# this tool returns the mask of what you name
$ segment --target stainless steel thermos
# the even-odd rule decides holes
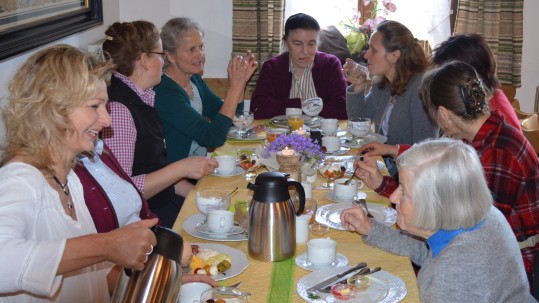
[[[258,175],[254,184],[250,183],[246,186],[255,192],[249,207],[248,224],[249,235],[248,244],[248,251],[250,256],[255,259],[262,261],[282,261],[292,257],[295,253],[296,244],[295,227],[295,222],[296,215],[302,214],[305,206],[305,195],[303,187],[299,182],[287,179],[288,175],[280,172],[268,172]],[[289,190],[289,186],[294,186],[299,196],[299,209],[295,210],[294,204],[290,197]]]
[[[183,240],[181,236],[172,230],[164,227],[156,226],[152,228],[157,238],[157,243],[145,264],[145,268],[141,271],[126,269],[124,273],[120,278],[116,286],[112,299],[112,303],[144,303],[148,302],[171,303],[176,303],[180,292],[182,271],[181,270],[180,259],[183,247]]]

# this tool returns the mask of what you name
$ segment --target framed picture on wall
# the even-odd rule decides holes
[[[0,1],[0,61],[24,52],[57,40],[92,27],[103,24],[103,17],[102,0],[20,0]]]

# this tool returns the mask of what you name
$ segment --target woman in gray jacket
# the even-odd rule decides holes
[[[366,117],[374,120],[377,132],[387,137],[387,144],[413,144],[427,138],[436,138],[438,134],[438,127],[430,122],[419,97],[419,88],[422,76],[428,65],[428,61],[422,49],[408,28],[398,22],[388,20],[379,24],[369,41],[369,48],[364,57],[368,62],[369,74],[373,77],[372,86],[367,95],[365,91],[366,83],[366,74],[354,80],[348,77],[352,84],[347,88],[347,110],[348,118]],[[345,64],[344,71],[346,77],[350,75],[352,64]]]
[[[421,302],[535,302],[530,293],[523,262],[517,241],[507,221],[498,209],[493,206],[493,200],[486,182],[482,165],[473,147],[461,141],[445,138],[416,144],[397,159],[400,179],[399,186],[389,198],[397,206],[397,222],[401,230],[394,229],[368,217],[360,206],[344,210],[341,215],[341,220],[346,228],[362,234],[364,242],[399,255],[409,256],[414,263],[422,265],[417,278]]]

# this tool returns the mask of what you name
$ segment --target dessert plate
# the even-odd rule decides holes
[[[327,226],[334,229],[341,230],[345,230],[340,219],[340,215],[344,209],[353,207],[352,205],[347,203],[338,203],[336,204],[330,204],[319,207],[317,211],[315,216],[315,220],[319,223]],[[374,203],[367,202],[367,204],[369,211],[374,217],[377,220],[388,226],[391,226],[395,224],[397,219],[397,214],[395,209],[387,207]]]
[[[403,280],[395,276],[388,272],[382,270],[367,276],[371,279],[371,284],[365,291],[361,292],[361,295],[347,300],[348,303],[372,303],[376,302],[387,303],[393,303],[400,302],[406,296],[407,292],[406,286]],[[323,269],[315,271],[301,278],[297,283],[296,290],[299,296],[307,302],[314,302],[321,299],[325,302],[343,302],[335,299],[333,295],[320,292],[316,292],[315,296],[307,293],[307,289],[328,278],[352,267],[350,266],[345,266],[339,267]]]
[[[222,244],[208,243],[192,243],[199,246],[200,248],[213,250],[230,256],[232,260],[230,268],[224,272],[217,275],[211,276],[215,281],[220,281],[234,277],[238,275],[246,269],[249,265],[249,261],[246,255],[241,251],[237,249]]]

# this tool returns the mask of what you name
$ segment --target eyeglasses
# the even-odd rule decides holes
[[[164,52],[158,52],[150,51],[146,53],[156,54],[160,55],[163,60],[165,59],[166,53]]]

